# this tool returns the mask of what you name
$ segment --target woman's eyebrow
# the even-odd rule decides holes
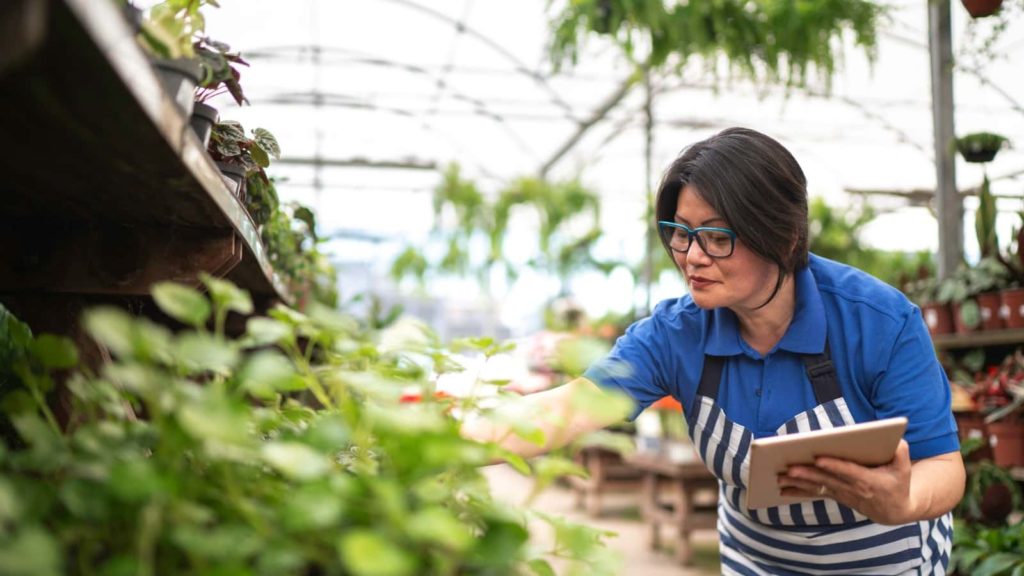
[[[697,226],[702,227],[716,222],[727,223],[725,219],[721,217],[714,217],[704,221]],[[678,222],[686,225],[690,225],[689,221],[684,218],[678,214],[675,214],[674,217]]]

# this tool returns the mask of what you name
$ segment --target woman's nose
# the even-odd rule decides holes
[[[688,264],[705,265],[710,263],[711,259],[703,249],[699,242],[698,243],[695,238],[691,243],[689,249],[686,254],[686,260]]]

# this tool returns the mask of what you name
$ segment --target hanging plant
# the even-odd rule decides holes
[[[961,0],[964,6],[970,14],[972,18],[978,18],[990,16],[998,12],[1004,0]]]
[[[997,134],[986,132],[976,132],[956,139],[956,148],[967,162],[978,163],[983,163],[992,161],[999,150],[1009,145],[1009,140],[1005,137]]]

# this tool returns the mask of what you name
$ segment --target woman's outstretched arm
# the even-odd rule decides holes
[[[632,402],[624,397],[605,390],[585,378],[577,378],[559,387],[521,397],[500,406],[491,414],[467,418],[460,430],[464,437],[481,442],[492,442],[504,449],[524,457],[532,457],[566,445],[581,436],[626,419],[632,409]],[[543,435],[543,441],[539,444],[526,439],[516,432],[516,422],[526,422],[537,428]]]

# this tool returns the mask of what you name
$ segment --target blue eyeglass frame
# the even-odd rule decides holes
[[[725,228],[715,227],[699,227],[692,229],[685,225],[676,222],[664,221],[657,221],[660,229],[673,228],[685,230],[688,236],[688,243],[692,246],[694,238],[703,252],[712,258],[725,258],[730,256],[734,253],[737,235],[733,230]],[[719,256],[709,254],[707,248],[698,232],[705,230],[724,233],[730,237],[730,249],[728,254]],[[690,250],[678,250],[670,246],[670,249],[676,252],[685,254]]]

